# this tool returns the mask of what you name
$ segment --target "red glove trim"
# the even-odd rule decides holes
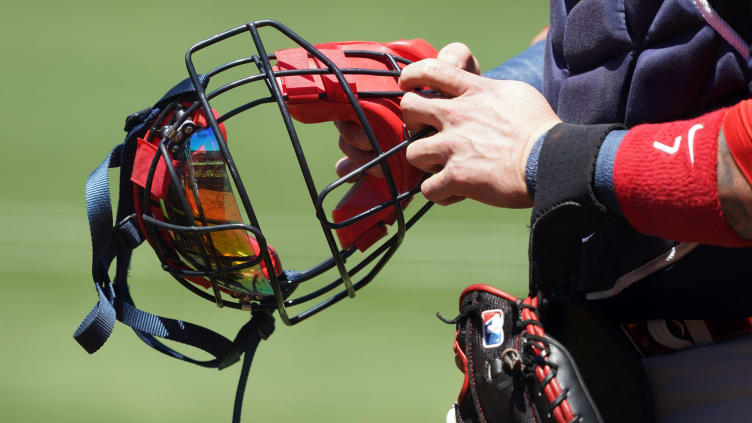
[[[462,386],[460,392],[458,396],[458,403],[461,403],[466,395],[469,388],[469,374],[467,357],[466,356],[460,347],[457,338],[459,332],[456,332],[455,336],[455,340],[453,346],[453,350],[455,353],[455,362],[457,366],[464,374],[464,378]]]
[[[729,110],[723,123],[723,129],[726,141],[730,151],[738,166],[744,175],[748,182],[752,181],[752,99],[741,102]]]
[[[556,423],[567,423],[573,421],[575,417],[574,413],[569,402],[566,398],[553,409],[553,416]],[[543,393],[551,405],[564,391],[555,376],[545,385],[543,385]],[[552,370],[549,365],[542,366],[536,363],[535,368],[535,376],[538,382],[542,383]],[[521,321],[539,321],[538,314],[527,308],[521,308]],[[525,325],[525,331],[534,335],[545,337],[545,333],[542,327],[531,324]],[[523,300],[523,304],[538,308],[538,297],[528,297]],[[536,354],[544,358],[543,354],[545,350],[541,343],[539,348],[533,347]]]
[[[667,123],[639,125],[629,130],[618,150],[614,166],[614,186],[616,195],[625,217],[632,226],[640,232],[680,241],[688,241],[727,246],[746,246],[752,243],[739,237],[726,221],[722,213],[717,186],[717,156],[718,136],[727,108],[709,113],[694,119]]]

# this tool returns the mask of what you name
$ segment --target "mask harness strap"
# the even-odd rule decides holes
[[[74,338],[90,354],[96,352],[108,339],[117,320],[129,326],[143,342],[163,354],[204,367],[223,369],[239,361],[241,354],[245,355],[234,406],[233,423],[239,422],[244,390],[253,356],[261,340],[267,338],[274,331],[274,319],[268,311],[252,311],[252,317],[240,330],[233,341],[211,330],[191,323],[155,315],[142,310],[135,306],[127,285],[127,273],[133,249],[142,243],[143,238],[136,227],[130,178],[137,139],[143,134],[165,105],[183,96],[189,96],[195,92],[191,81],[186,79],[171,89],[154,107],[135,113],[127,118],[125,129],[128,133],[123,143],[116,146],[89,176],[86,183],[86,206],[91,234],[93,255],[92,275],[99,301],[75,331]],[[157,337],[179,342],[198,348],[212,355],[214,360],[197,360],[182,354],[160,342]],[[113,221],[108,172],[109,168],[120,168],[120,185],[117,215],[117,223],[113,228]],[[117,260],[114,281],[110,281],[109,270],[113,260]],[[208,84],[208,78],[201,76],[202,85]]]

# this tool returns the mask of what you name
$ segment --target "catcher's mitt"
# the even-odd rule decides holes
[[[538,317],[537,298],[518,299],[511,295],[487,285],[472,285],[464,290],[460,298],[460,314],[454,320],[441,319],[448,323],[455,323],[457,328],[454,346],[456,363],[465,376],[458,400],[447,419],[452,422],[452,413],[457,423],[493,422],[516,423],[540,423],[544,422],[567,423],[581,423],[602,422],[602,418],[587,390],[573,359],[563,346],[545,333]]]

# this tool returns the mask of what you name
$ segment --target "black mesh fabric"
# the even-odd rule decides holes
[[[524,383],[514,383],[515,375],[505,372],[490,378],[489,361],[499,358],[502,352],[508,348],[515,348],[519,341],[520,329],[513,323],[519,320],[518,311],[510,301],[485,291],[472,291],[464,297],[460,306],[461,314],[474,305],[482,304],[482,310],[500,309],[504,314],[503,328],[504,338],[502,345],[494,348],[484,348],[483,343],[483,322],[480,311],[472,313],[458,323],[457,342],[466,356],[469,386],[463,401],[459,405],[459,411],[464,423],[487,422],[517,422],[532,423],[536,422],[532,409],[527,406]]]
[[[531,217],[530,260],[530,292],[571,289],[578,269],[581,239],[601,226],[606,208],[598,202],[592,189],[592,176],[598,151],[605,137],[611,130],[621,128],[619,124],[579,125],[561,123],[552,128],[546,138],[539,156],[534,210]]]

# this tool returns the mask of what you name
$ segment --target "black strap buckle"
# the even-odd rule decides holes
[[[136,112],[126,117],[125,122],[124,131],[128,133],[136,126],[144,121],[148,117],[153,108],[149,107],[142,110]]]
[[[131,249],[134,249],[140,245],[145,239],[140,230],[136,221],[135,213],[129,215],[114,226],[113,230],[117,238],[126,246]]]

